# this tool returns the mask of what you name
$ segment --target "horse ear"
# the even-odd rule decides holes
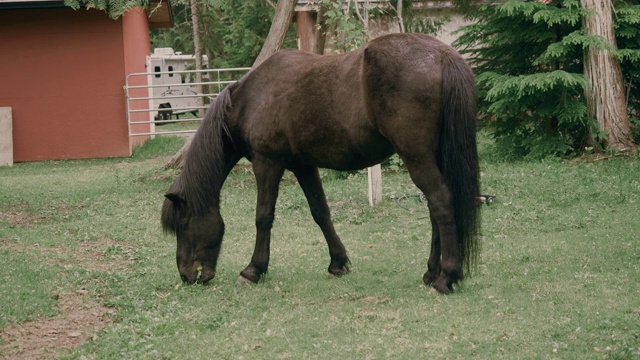
[[[177,204],[184,201],[181,196],[177,194],[172,192],[169,192],[164,195],[164,196],[175,204]]]
[[[165,194],[166,199],[163,203],[162,210],[162,221],[163,227],[166,231],[170,231],[176,233],[179,227],[183,228],[187,221],[186,217],[184,215],[184,199],[178,194],[170,190],[170,191]]]

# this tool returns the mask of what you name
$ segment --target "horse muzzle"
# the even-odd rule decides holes
[[[180,269],[180,277],[184,283],[186,283],[190,285],[196,283],[205,284],[211,280],[215,277],[215,270],[207,266],[197,265],[187,270]]]

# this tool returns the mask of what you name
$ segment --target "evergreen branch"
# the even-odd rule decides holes
[[[484,100],[490,102],[495,101],[499,98],[505,96],[514,97],[515,102],[525,97],[539,93],[557,90],[559,88],[571,89],[578,87],[581,89],[587,86],[587,82],[585,78],[582,74],[571,73],[561,70],[556,70],[551,72],[516,76],[500,75],[493,73],[485,73],[478,76],[478,82],[486,81],[490,87]]]
[[[136,7],[145,7],[149,5],[150,1],[148,0],[64,0],[64,5],[73,8],[71,9],[77,10],[83,7],[87,9],[95,9],[107,12],[111,18],[116,19],[123,15],[128,9]]]
[[[622,62],[623,61],[628,61],[633,63],[638,62],[640,62],[640,49],[620,49],[615,52],[616,57]]]

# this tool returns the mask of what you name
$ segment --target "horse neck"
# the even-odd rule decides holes
[[[224,124],[215,124],[205,119],[201,127],[194,137],[186,155],[181,176],[181,191],[189,207],[191,214],[196,215],[203,215],[209,212],[211,207],[218,208],[221,188],[231,168],[227,162],[230,157],[225,148],[231,148],[225,145],[225,136],[223,128]]]

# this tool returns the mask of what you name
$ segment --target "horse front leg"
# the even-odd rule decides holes
[[[330,212],[317,167],[298,166],[291,169],[296,177],[304,193],[310,208],[313,219],[322,231],[328,246],[331,261],[327,271],[334,276],[341,276],[349,273],[349,262],[344,245],[337,234],[335,230],[331,219]]]
[[[267,272],[270,254],[270,241],[271,229],[274,221],[275,207],[279,189],[279,184],[284,172],[284,166],[276,163],[266,158],[256,156],[252,162],[257,184],[257,202],[255,222],[256,230],[256,241],[251,261],[247,267],[242,271],[236,283],[240,285],[248,283],[257,283],[263,275]]]

